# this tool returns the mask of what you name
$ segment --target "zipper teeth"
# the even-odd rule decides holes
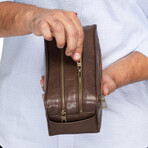
[[[80,62],[77,62],[78,71],[78,75],[79,87],[79,110],[81,114],[83,112],[82,99],[82,60],[78,61]]]
[[[61,117],[61,121],[64,122],[65,121],[66,123],[66,118],[65,105],[65,101],[64,88],[64,68],[63,64],[64,56],[64,49],[61,49],[61,81],[62,95],[62,106]]]
[[[62,107],[61,116],[61,120],[62,122],[66,122],[67,121],[66,116],[65,106],[65,102],[64,87],[64,68],[63,64],[64,60],[64,51],[65,50],[61,49],[61,80],[62,94]],[[77,62],[78,74],[79,88],[79,110],[81,114],[83,112],[82,99],[82,60],[81,60]]]
[[[64,96],[65,98],[64,93],[64,76],[63,63],[63,49],[61,49],[61,73],[62,87],[62,110],[65,109],[65,105]]]
[[[80,113],[84,112],[83,111],[82,104],[82,72],[80,72],[78,73],[79,77],[79,101],[80,109]]]

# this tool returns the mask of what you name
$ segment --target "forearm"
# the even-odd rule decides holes
[[[67,42],[67,47],[65,53],[68,56],[70,56],[76,61],[80,60],[82,52],[83,47],[84,33],[80,21],[75,12],[71,11],[67,11],[58,9],[47,9],[41,8],[31,5],[9,2],[1,2],[0,5],[0,37],[6,37],[24,35],[32,33],[38,36],[42,36],[47,40],[52,40],[53,37],[55,37],[57,45],[59,48],[63,48],[65,46],[65,42]]]
[[[7,37],[12,36],[25,35],[31,33],[31,22],[33,18],[33,14],[37,11],[38,8],[36,6],[24,4],[19,3],[7,2],[1,2],[0,5],[0,37]]]
[[[109,74],[111,78],[112,78],[116,85],[116,88],[118,88],[127,84],[131,83],[148,79],[148,58],[142,54],[138,52],[133,52],[133,53],[117,61],[104,70],[104,74],[105,73]]]

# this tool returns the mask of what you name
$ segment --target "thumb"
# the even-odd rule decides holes
[[[103,88],[103,95],[106,96],[110,93],[109,88],[107,85],[104,85]]]
[[[103,72],[102,79],[102,83],[103,87],[102,85],[103,91],[102,89],[103,92],[101,93],[105,96],[106,96],[113,92],[114,90],[115,92],[116,86],[116,85],[114,81],[111,76],[107,73]]]

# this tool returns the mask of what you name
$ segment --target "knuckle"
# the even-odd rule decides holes
[[[63,29],[63,27],[60,23],[56,23],[56,24],[55,28],[54,28],[56,32],[61,32]]]
[[[80,39],[84,40],[84,32],[83,31],[84,30],[80,31],[79,36]]]
[[[68,47],[67,50],[68,52],[72,53],[76,50],[71,47]]]
[[[76,29],[72,28],[69,30],[69,36],[73,37],[78,36],[78,31]]]
[[[54,38],[53,37],[49,35],[44,38],[50,41]]]
[[[44,30],[48,29],[48,26],[46,22],[45,21],[41,21],[40,23],[39,21],[39,26],[40,30]]]
[[[64,17],[65,16],[64,11],[60,10],[58,10],[55,12],[55,16],[59,18]]]
[[[74,52],[76,50],[77,44],[73,44],[71,45],[70,45],[67,47],[69,52]]]
[[[40,22],[39,23],[38,25],[41,30],[43,26],[42,24],[44,23]]]
[[[42,33],[40,32],[34,32],[35,35],[39,37],[40,36],[42,36]]]
[[[47,14],[45,17],[45,19],[46,21],[53,20],[54,16],[54,13],[50,13],[52,14]]]

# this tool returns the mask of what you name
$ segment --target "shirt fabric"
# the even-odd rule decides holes
[[[5,38],[1,62],[0,65],[0,144],[5,148],[83,148],[144,148],[148,147],[148,80],[130,84],[118,89],[114,92],[106,97],[108,108],[103,111],[101,132],[100,133],[52,136],[48,136],[48,132],[44,106],[43,101],[41,96],[43,92],[40,85],[40,81],[41,77],[44,73],[44,42],[43,37],[38,37],[32,34],[30,35]],[[105,68],[114,62],[134,51],[138,51],[148,57],[148,23],[146,6],[147,2],[143,0],[135,1],[137,0],[58,0],[15,0],[15,2],[30,4],[45,8],[69,10],[77,12],[83,26],[86,25],[96,24],[102,52],[102,57],[103,69]],[[1,2],[6,0],[0,0]]]

